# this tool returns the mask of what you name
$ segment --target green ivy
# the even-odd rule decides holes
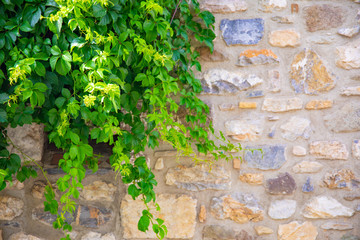
[[[161,141],[171,144],[182,156],[191,156],[195,162],[205,161],[212,165],[212,161],[201,159],[199,153],[213,155],[214,159],[230,159],[232,150],[241,150],[241,146],[233,146],[222,134],[218,137],[224,144],[217,146],[210,136],[216,136],[207,115],[210,109],[196,95],[202,91],[201,83],[194,75],[194,70],[201,71],[201,66],[197,59],[200,54],[191,47],[196,40],[213,50],[214,28],[214,17],[210,12],[200,10],[197,0],[186,1],[160,0],[46,0],[1,0],[0,9],[0,190],[5,188],[15,176],[20,181],[37,176],[30,157],[22,163],[18,155],[7,152],[6,147],[10,144],[16,148],[5,129],[35,122],[44,124],[49,140],[65,152],[58,165],[66,174],[57,180],[58,189],[62,192],[60,199],[56,199],[50,181],[45,193],[45,210],[58,216],[53,226],[70,232],[72,227],[65,219],[65,212],[73,214],[86,169],[98,170],[98,159],[89,143],[89,139],[112,146],[111,164],[115,172],[128,187],[128,192],[134,199],[140,197],[146,205],[137,227],[142,231],[148,231],[150,224],[159,239],[163,239],[168,231],[162,219],[156,219],[148,206],[149,202],[157,202],[154,188],[157,184],[154,174],[147,165],[145,157],[138,155],[147,148],[156,148]],[[177,119],[177,113],[185,109],[186,117],[182,120]],[[47,173],[38,165],[45,177]]]

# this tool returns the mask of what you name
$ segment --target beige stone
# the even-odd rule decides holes
[[[350,96],[360,96],[360,86],[357,86],[353,87],[347,87],[342,89],[341,91],[341,95]]]
[[[239,176],[240,181],[250,184],[255,185],[262,185],[264,177],[262,173],[244,173]]]
[[[356,178],[354,173],[352,170],[348,169],[343,169],[339,170],[336,170],[326,173],[323,179],[323,183],[327,188],[334,189],[347,189],[351,190],[353,187],[353,183],[358,182],[360,182],[360,180]]]
[[[293,155],[298,156],[305,156],[307,153],[306,149],[304,147],[300,146],[293,146],[293,147],[292,151]]]
[[[303,102],[300,98],[294,97],[292,98],[265,98],[262,108],[263,111],[276,112],[285,112],[289,111],[302,109],[303,103]]]
[[[275,10],[282,10],[286,8],[287,6],[287,0],[260,0],[260,10],[266,12],[271,12]]]
[[[305,105],[305,109],[310,110],[317,110],[322,109],[331,108],[333,104],[333,101],[331,100],[312,100],[306,103],[308,104]]]
[[[314,219],[324,219],[340,217],[349,217],[353,216],[355,212],[354,210],[343,205],[339,202],[333,198],[328,196],[319,196],[312,199],[306,203],[303,209],[302,214],[304,217]]]
[[[177,196],[173,194],[161,194],[156,196],[156,201],[161,208],[161,212],[152,212],[155,218],[160,218],[164,220],[168,230],[167,238],[191,238],[194,236],[196,223],[196,217],[197,213],[196,210],[197,200],[190,197],[191,196],[183,195]],[[138,230],[137,224],[144,208],[142,199],[132,200],[131,196],[127,195],[121,202],[121,221],[124,233],[122,237],[126,239],[131,238],[157,238],[153,231],[149,231],[145,233]],[[152,202],[150,205],[153,210],[154,207]]]
[[[11,190],[20,190],[24,189],[24,183],[21,182],[16,179],[14,181],[13,179],[12,185],[8,184],[6,188],[6,189]]]
[[[242,109],[256,109],[257,107],[257,103],[255,102],[239,102],[239,108]]]
[[[293,30],[276,30],[278,31],[274,31],[270,32],[269,37],[269,42],[272,46],[277,47],[296,47],[300,45],[300,35],[297,31]]]
[[[110,202],[114,201],[114,195],[116,191],[116,187],[112,184],[110,183],[108,184],[102,181],[96,181],[91,184],[84,187],[81,193],[81,195],[85,200],[90,201],[106,201]]]
[[[162,170],[164,167],[164,162],[163,158],[158,158],[155,165],[155,170]]]
[[[0,220],[5,220],[10,221],[19,216],[23,213],[24,202],[21,199],[9,196],[3,195],[4,196],[0,196]]]
[[[343,222],[333,221],[329,221],[331,222],[327,222],[321,225],[321,228],[325,230],[350,230],[354,228],[353,224],[349,222]]]
[[[271,228],[263,226],[254,226],[254,229],[257,235],[265,235],[272,234],[274,232]]]
[[[241,159],[240,158],[237,158],[233,159],[233,168],[236,169],[240,169],[241,167]]]
[[[295,173],[316,173],[320,171],[323,167],[324,166],[320,163],[312,161],[302,161],[302,162],[295,165],[292,169]]]
[[[310,154],[314,155],[316,158],[323,159],[331,159],[344,160],[348,159],[349,154],[345,144],[342,143],[337,141],[315,141],[311,143],[310,144]]]
[[[294,23],[295,19],[295,17],[291,15],[287,16],[277,16],[271,17],[271,20],[281,24],[290,24]]]
[[[199,222],[204,223],[206,221],[207,215],[206,209],[205,205],[201,205],[199,215]]]
[[[329,33],[324,36],[319,35],[313,36],[308,37],[306,41],[308,42],[306,43],[319,44],[324,45],[328,44],[332,44],[335,40],[336,38]]]
[[[253,141],[258,140],[261,136],[263,132],[264,118],[262,117],[257,116],[257,117],[250,116],[239,120],[230,120],[225,122],[226,135],[231,137],[233,139],[239,141]]]
[[[317,238],[318,232],[316,227],[310,222],[305,222],[302,224],[299,223],[295,221],[287,224],[283,224],[279,225],[278,234],[278,240],[314,240]]]
[[[275,70],[269,70],[268,73],[269,84],[268,89],[272,92],[280,92],[281,90],[281,82],[280,75],[279,71]]]
[[[216,0],[204,0],[200,5],[201,9],[209,11],[213,13],[225,13],[242,12],[247,10],[247,5],[246,1],[240,0],[224,0],[220,1]]]
[[[360,41],[358,41],[354,44],[342,46],[336,48],[337,59],[336,63],[338,67],[346,69],[356,69],[360,68],[360,44],[359,46]]]
[[[166,175],[166,185],[175,185],[179,188],[181,188],[192,191],[198,191],[210,189],[219,190],[226,190],[230,189],[231,181],[231,176],[230,171],[224,169],[224,167],[218,165],[214,165],[210,168],[209,164],[200,164],[188,167],[179,165],[175,168],[170,168]]]
[[[44,240],[44,239],[36,237],[32,235],[26,235],[25,233],[21,232],[14,234],[10,236],[9,240]]]
[[[280,126],[281,131],[282,135],[283,138],[289,141],[294,141],[299,138],[302,137],[303,139],[307,139],[310,137],[310,133],[312,132],[310,125],[310,120],[305,118],[294,116],[287,121],[287,122]]]
[[[329,114],[324,116],[325,125],[332,131],[336,133],[347,132],[355,132],[360,131],[360,123],[359,114],[360,108],[359,103],[357,100],[349,101],[350,100],[346,101],[344,105],[340,107],[339,106],[335,109]]]

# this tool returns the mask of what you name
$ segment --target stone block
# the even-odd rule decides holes
[[[260,117],[248,117],[250,118],[246,118],[239,120],[234,120],[226,121],[225,123],[226,135],[231,137],[233,140],[242,141],[254,141],[260,138],[263,132],[264,118]]]
[[[275,195],[279,194],[284,195],[289,195],[294,193],[296,189],[296,183],[294,179],[290,174],[286,172],[286,173],[279,174],[278,177],[272,179],[268,179],[266,182],[265,187],[266,191],[270,194],[275,194]]]
[[[263,91],[259,90],[255,90],[257,91],[252,91],[247,93],[246,96],[248,98],[254,98],[263,97],[264,95]]]
[[[262,109],[263,111],[274,112],[284,112],[302,109],[303,105],[303,101],[299,98],[295,97],[291,98],[265,98],[263,104]]]
[[[269,81],[268,89],[272,92],[280,92],[281,90],[281,82],[280,75],[279,71],[275,70],[269,70],[268,73],[268,83]]]
[[[283,224],[279,225],[278,234],[278,240],[314,240],[317,238],[318,232],[316,227],[310,222],[305,222],[301,224],[295,221],[287,224]]]
[[[316,158],[320,159],[341,160],[347,160],[349,155],[346,145],[338,141],[315,141],[310,143],[310,154],[315,156]]]
[[[342,88],[341,91],[341,95],[348,96],[360,96],[360,86],[356,86],[354,87],[350,87]]]
[[[255,168],[263,170],[271,170],[278,169],[286,162],[285,153],[285,148],[287,148],[283,145],[263,145],[259,146],[247,147],[245,149],[245,154],[244,159],[247,164],[250,168]]]
[[[336,52],[337,56],[336,65],[341,68],[349,70],[352,69],[359,69],[360,67],[360,47],[359,45],[360,41],[358,41],[355,43],[348,44],[344,46],[340,46],[336,48]]]
[[[240,181],[253,185],[262,185],[264,177],[262,173],[244,173],[239,176]]]
[[[306,181],[302,187],[302,192],[307,193],[312,192],[314,191],[314,187],[311,183],[311,178],[309,177],[307,177]]]
[[[207,215],[206,209],[205,205],[201,205],[199,215],[199,221],[200,223],[204,223],[206,221]]]
[[[356,178],[356,177],[353,171],[349,169],[342,169],[340,170],[334,170],[325,174],[323,181],[324,186],[331,189],[346,189],[350,190],[354,187],[359,187],[360,180]]]
[[[311,100],[305,105],[305,109],[310,110],[318,110],[322,109],[331,108],[333,104],[333,101],[331,100]]]
[[[256,65],[262,65],[274,63],[278,63],[280,62],[277,55],[274,54],[272,50],[268,49],[254,50],[256,49],[250,49],[248,50],[243,51],[245,52],[240,53],[237,64],[237,66],[243,67],[247,66]]]
[[[100,234],[102,233],[93,232],[90,232],[86,233],[83,237],[82,235],[81,240],[116,240],[115,235],[112,233],[108,233],[104,235]]]
[[[264,12],[273,12],[275,10],[282,10],[286,8],[287,6],[287,0],[261,0],[259,1],[260,7],[259,9]]]
[[[327,196],[317,196],[307,202],[304,207],[302,211],[302,215],[307,218],[316,219],[324,219],[340,217],[349,217],[353,216],[355,212],[354,210],[343,205],[335,199],[331,197]]]
[[[269,44],[275,47],[296,47],[300,45],[300,33],[297,32],[297,31],[290,29],[286,30],[278,30],[270,32],[269,37]]]
[[[294,146],[292,150],[293,155],[298,156],[305,156],[307,153],[306,149],[304,147],[300,146]]]
[[[231,111],[235,110],[235,105],[230,103],[225,103],[217,105],[219,106],[220,111]]]
[[[351,132],[360,131],[360,107],[357,101],[350,101],[352,102],[347,102],[339,109],[337,109],[332,113],[325,116],[324,119],[326,126],[332,131],[337,133],[342,132]]]
[[[258,43],[263,37],[264,31],[264,20],[260,18],[256,18],[252,19],[239,19],[233,20],[225,19],[221,20],[220,27],[221,32],[222,30],[222,36],[225,41],[227,45],[235,45],[239,44],[244,45],[254,45]]]
[[[271,17],[271,20],[278,23],[283,24],[293,24],[295,20],[294,16],[288,15],[290,16],[277,16]]]
[[[242,109],[256,109],[257,107],[257,103],[255,102],[239,102],[239,108]]]
[[[356,35],[360,32],[360,26],[352,26],[354,27],[344,28],[339,29],[337,33],[340,35],[350,38],[354,37]]]
[[[254,226],[254,229],[257,235],[265,235],[272,234],[274,231],[270,228],[263,226]]]
[[[350,230],[354,228],[353,224],[349,222],[344,222],[332,221],[328,221],[330,222],[325,222],[325,223],[321,225],[321,228],[325,230],[338,230],[342,231],[346,230]]]
[[[272,219],[277,219],[277,220],[289,218],[295,214],[297,204],[295,200],[285,199],[281,200],[276,200],[272,202],[271,203],[269,207],[268,214]]]
[[[233,159],[233,168],[236,169],[240,169],[241,167],[241,159],[240,158],[237,158]]]
[[[159,217],[164,220],[168,230],[167,238],[193,238],[195,231],[197,210],[196,210],[197,200],[185,195],[178,196],[173,194],[161,194],[156,196],[156,201],[161,208],[161,212],[152,212],[155,218]],[[126,239],[133,238],[137,239],[142,238],[149,238],[153,239],[157,237],[152,230],[145,233],[138,230],[137,224],[144,208],[142,199],[132,200],[131,196],[127,195],[121,202],[121,221],[124,233],[122,237]],[[152,203],[149,207],[153,208]]]
[[[154,167],[156,171],[157,170],[162,170],[164,167],[164,162],[163,158],[158,158],[156,162]]]
[[[200,7],[202,10],[206,10],[211,12],[214,13],[227,13],[242,12],[247,10],[247,5],[246,1],[240,0],[224,0],[220,1],[216,0],[205,0],[201,2]]]
[[[3,196],[0,196],[0,220],[10,221],[19,216],[23,213],[24,202],[21,199],[5,195],[1,195]]]
[[[282,137],[287,140],[290,141],[294,141],[300,137],[304,139],[308,139],[310,137],[310,133],[312,132],[310,125],[310,120],[303,118],[295,116],[293,116],[287,122],[280,126],[280,128],[282,131]]]
[[[344,12],[342,8],[340,7],[335,6],[327,4],[319,5],[321,4],[317,4],[305,8],[304,10],[305,14],[305,19],[308,31],[313,32],[321,30],[326,30],[339,27],[343,24],[344,20]]]
[[[102,202],[100,201],[110,202],[114,201],[114,195],[117,189],[116,188],[113,184],[109,183],[109,184],[102,181],[94,181],[92,184],[84,186],[83,190],[81,191],[81,195],[85,200],[90,201],[97,201]]]
[[[323,167],[324,166],[320,163],[313,161],[303,161],[295,165],[292,169],[295,173],[316,173],[320,171]]]

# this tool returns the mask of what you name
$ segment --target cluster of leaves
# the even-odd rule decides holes
[[[202,90],[200,81],[195,78],[193,70],[202,71],[197,59],[199,54],[191,46],[191,41],[198,41],[212,48],[214,16],[210,13],[200,11],[197,0],[186,1],[160,0],[23,0],[1,0],[0,5],[0,172],[0,188],[4,189],[14,176],[21,181],[36,174],[27,161],[22,164],[18,155],[7,152],[6,146],[13,143],[7,136],[5,129],[35,122],[44,124],[49,140],[65,152],[58,165],[66,174],[57,180],[58,189],[62,192],[61,199],[56,199],[50,183],[46,190],[45,210],[57,215],[57,219],[53,224],[55,228],[71,231],[71,225],[67,223],[64,214],[73,212],[87,168],[97,171],[98,161],[88,140],[93,138],[98,143],[106,143],[112,146],[113,153],[109,162],[128,188],[128,192],[134,199],[141,196],[147,209],[143,211],[138,227],[142,231],[148,230],[149,225],[161,240],[167,232],[163,219],[155,219],[147,203],[156,201],[154,189],[157,183],[144,157],[139,155],[147,147],[154,148],[162,141],[167,142],[184,155],[193,157],[195,161],[204,161],[198,157],[198,153],[212,154],[216,160],[220,158],[229,158],[228,151],[240,148],[228,143],[218,146],[209,136],[215,133],[207,117],[210,109],[196,96]],[[177,120],[176,115],[180,108],[187,108],[186,124]]]

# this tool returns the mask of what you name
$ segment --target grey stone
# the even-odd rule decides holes
[[[344,15],[343,17],[344,12],[342,8],[326,4],[322,4],[324,5],[313,5],[304,9],[305,11],[305,18],[308,31],[312,32],[322,30],[326,30],[337,27],[341,26],[344,20]]]
[[[263,145],[261,146],[257,146],[251,147],[247,146],[245,149],[245,154],[244,158],[247,163],[249,167],[264,170],[269,170],[278,169],[286,162],[285,153],[285,148],[287,148],[283,145]]]
[[[360,107],[358,103],[359,102],[348,102],[341,108],[328,115],[324,117],[325,123],[329,129],[336,133],[343,132],[349,132],[360,131]]]
[[[310,137],[310,133],[312,132],[310,125],[310,120],[308,119],[295,116],[293,116],[284,124],[279,127],[282,131],[282,137],[287,140],[290,141],[294,141],[300,137],[307,139]]]
[[[37,207],[32,210],[32,219],[36,221],[38,221],[46,225],[51,226],[52,226],[53,222],[56,220],[57,216],[50,213],[51,212],[46,211],[45,212],[43,207]],[[70,224],[74,222],[74,215],[73,217],[70,213],[66,213],[64,217],[65,217],[66,221]]]
[[[246,96],[248,98],[254,98],[263,97],[264,95],[263,91],[261,90],[255,90],[257,91],[252,91],[247,93]]]
[[[343,205],[335,199],[331,197],[327,196],[317,196],[307,202],[304,207],[302,213],[303,216],[307,218],[316,219],[326,219],[340,217],[349,217],[353,216],[355,212],[354,210]]]
[[[296,183],[294,179],[290,174],[286,172],[287,173],[279,174],[278,177],[272,179],[268,179],[266,182],[265,188],[268,193],[272,194],[276,194],[289,195],[295,192],[296,188]]]
[[[355,211],[360,212],[360,204],[358,204],[355,209]]]
[[[211,190],[209,189],[218,190],[229,190],[231,185],[231,176],[230,171],[226,170],[222,167],[217,165],[212,166],[210,171],[210,164],[200,164],[195,166],[187,167],[179,165],[175,168],[170,168],[166,175],[166,185],[174,185],[180,188],[185,189],[190,191],[194,191]]]
[[[342,28],[338,30],[338,34],[343,36],[348,37],[350,38],[355,36],[356,35],[360,32],[360,26],[354,26],[350,28]]]
[[[1,195],[3,196],[0,196],[0,220],[3,220],[10,221],[19,216],[23,213],[24,202],[21,199],[5,195]]]
[[[272,202],[271,203],[268,212],[269,216],[273,219],[285,219],[289,218],[295,213],[297,204],[295,200],[285,199],[281,200],[276,200]]]
[[[306,193],[311,192],[315,191],[314,190],[314,187],[311,183],[311,178],[309,177],[307,177],[306,181],[302,187],[302,191]]]
[[[220,111],[231,111],[235,109],[235,105],[230,103],[222,103],[224,104],[219,104],[219,107]]]
[[[221,20],[220,29],[222,31],[222,35],[227,45],[233,45],[237,44],[246,45],[254,45],[258,43],[263,37],[264,31],[264,20],[260,18],[253,19],[239,19],[233,20],[225,19]]]

